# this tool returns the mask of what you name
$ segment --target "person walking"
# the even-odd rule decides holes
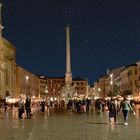
[[[5,99],[4,104],[4,109],[6,113],[7,111],[7,104]]]
[[[69,100],[67,104],[67,111],[69,115],[73,115],[73,101],[71,100]]]
[[[30,118],[31,108],[30,106],[31,102],[29,98],[27,98],[25,103],[25,107],[26,113],[27,118]]]
[[[130,110],[134,113],[135,113],[131,105],[129,100],[125,97],[124,98],[120,105],[120,110],[121,108],[123,113],[124,119],[124,125],[128,125],[128,118]]]
[[[113,117],[115,125],[117,122],[116,121],[117,109],[117,105],[116,105],[114,100],[111,98],[111,102],[110,100],[108,107],[109,113],[109,124],[112,125],[112,122],[111,120]]]
[[[42,101],[41,104],[41,111],[44,112],[45,112],[45,101]]]
[[[18,103],[18,116],[20,120],[22,117],[23,112],[24,114],[24,104],[22,100],[21,99]]]
[[[50,110],[51,102],[49,98],[48,98],[46,102],[47,110],[47,115],[50,115]]]

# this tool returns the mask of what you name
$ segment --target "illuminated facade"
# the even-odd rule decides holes
[[[30,97],[38,97],[39,95],[39,80],[37,76],[31,73],[23,68],[19,66],[16,66],[16,84],[17,82],[16,87],[16,92],[17,90],[16,94],[17,93],[16,97],[21,97],[26,98],[27,96]]]
[[[105,92],[105,82],[106,76],[103,76],[99,78],[99,88],[101,89],[98,89],[99,95],[99,96],[104,98],[105,97],[107,96]]]
[[[88,98],[88,83],[87,79],[81,79],[75,78],[77,79],[73,79],[72,83],[74,86],[77,92],[77,96],[81,98]]]
[[[47,77],[47,83],[48,97],[52,99],[53,100],[58,99],[58,98],[60,95],[62,87],[65,85],[65,78],[53,77]]]
[[[99,78],[99,81],[94,83],[95,94],[96,96],[98,92],[98,96],[102,97],[111,96],[122,95],[122,96],[126,95],[139,96],[140,94],[140,61],[135,64],[129,65],[130,66],[125,66],[108,71],[106,76],[102,77]],[[105,91],[105,93],[103,96],[102,91]],[[101,90],[98,90],[99,89]]]
[[[122,72],[121,73],[121,87],[120,91],[121,89],[121,94],[124,95],[130,95],[137,96],[138,94],[137,88],[138,78],[138,69],[137,64],[132,64],[134,65],[130,65]]]
[[[0,98],[4,98],[8,96],[13,97],[15,96],[16,92],[16,64],[15,60],[16,56],[15,54],[16,50],[14,46],[8,41],[4,38],[2,36],[2,32],[3,28],[1,20],[1,9],[2,5],[0,2]]]
[[[120,93],[121,79],[121,75],[120,77],[121,72],[125,69],[125,66],[119,68],[117,68],[107,72],[107,74],[105,80],[105,95],[114,96],[120,94],[122,93]]]
[[[48,95],[47,81],[47,80],[46,76],[38,76],[39,82],[39,98],[44,99],[46,99]]]
[[[54,100],[59,98],[59,97],[61,94],[61,90],[62,88],[65,84],[65,78],[61,77],[60,78],[58,77],[47,77],[47,85],[48,93],[48,97]],[[77,94],[76,92],[77,96],[82,97],[80,98],[84,97],[87,97],[87,92],[88,88],[87,90],[88,86],[88,81],[85,79],[73,79],[72,81],[72,85],[74,86],[77,92]]]
[[[140,61],[139,61],[135,64],[137,64],[138,78],[137,85],[136,84],[137,88],[137,95],[140,96]]]

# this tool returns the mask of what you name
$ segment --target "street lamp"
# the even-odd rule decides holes
[[[114,73],[110,74],[110,79],[111,91],[112,96],[113,94],[113,74]]]
[[[28,90],[29,80],[29,76],[25,76],[26,84],[26,98],[28,95]]]
[[[46,85],[45,94],[47,95],[45,95],[47,98],[48,91],[48,87]]]
[[[98,88],[98,92],[102,91],[100,90],[102,89]]]
[[[101,88],[98,88],[98,96],[100,96]]]
[[[46,85],[45,93],[48,93],[48,90]]]
[[[89,94],[89,90],[90,86],[88,84],[86,88],[87,88],[86,94],[86,98],[88,98]]]

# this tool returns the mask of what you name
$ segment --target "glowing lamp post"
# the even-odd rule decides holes
[[[47,97],[48,91],[48,87],[46,86],[45,93]]]
[[[98,88],[98,94],[100,97],[101,88]]]
[[[110,74],[110,79],[111,91],[111,95],[113,95],[113,74],[114,73]]]
[[[45,92],[47,95],[48,91],[47,86],[46,87]]]
[[[28,92],[29,80],[29,76],[27,76],[25,77],[26,83],[26,98],[28,96]]]

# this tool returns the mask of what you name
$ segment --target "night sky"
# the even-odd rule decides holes
[[[52,77],[58,77],[65,76],[65,28],[68,24],[70,26],[71,36],[71,61],[73,77],[79,77],[88,78],[89,84],[93,84],[101,75],[105,75],[107,69],[112,69],[126,65],[132,64],[140,60],[140,0],[2,0],[3,7],[2,12],[2,22],[4,27],[3,36],[13,44],[16,48],[16,63],[34,74],[43,74]]]

